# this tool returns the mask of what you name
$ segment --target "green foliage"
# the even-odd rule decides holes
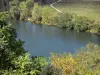
[[[28,12],[27,10],[27,13],[28,17],[32,17],[32,13],[31,15],[32,11],[32,10],[34,6],[34,0],[26,0],[26,4]]]
[[[0,12],[0,21],[5,21],[8,17],[8,13],[6,12]]]
[[[24,70],[26,65],[28,65],[32,63],[31,61],[30,63],[29,54],[27,53],[22,56],[20,56],[18,57],[13,59],[12,62],[15,66],[15,68],[19,68],[20,70]]]
[[[34,0],[26,0],[26,5],[28,10],[29,8],[29,11],[32,7],[33,9],[34,4]]]
[[[2,13],[4,14],[0,13],[1,14],[3,15],[0,15],[0,19],[1,17],[0,22],[1,27],[0,28],[0,68],[6,69],[10,67],[11,65],[12,67],[11,61],[13,58],[22,54],[25,52],[22,46],[23,44],[23,42],[19,40],[18,42],[16,39],[16,33],[14,29],[4,21],[5,19],[6,14],[4,13]]]
[[[7,14],[1,13],[0,14],[0,26],[1,24],[0,31],[0,75],[39,75],[42,70],[44,66],[48,64],[47,61],[48,60],[44,57],[33,57],[31,58],[33,59],[29,58],[29,54],[27,53],[26,52],[23,47],[23,42],[20,40],[16,40],[17,34],[16,36],[16,31],[11,27],[12,26],[8,24],[4,21],[6,17],[4,16]]]
[[[24,20],[24,18],[25,20],[27,16],[31,16],[32,9],[34,4],[34,0],[13,0],[11,1],[10,2],[10,6],[9,15],[11,18]]]
[[[55,25],[56,23],[57,12],[56,14],[54,10],[54,9],[51,8],[47,6],[44,6],[42,10],[42,24],[51,25]],[[55,13],[52,13],[53,12]]]
[[[15,57],[11,62],[13,63],[11,64],[14,64],[15,69],[10,68],[8,72],[6,69],[3,73],[5,74],[3,75],[13,75],[11,74],[16,75],[26,75],[31,73],[32,72],[31,67],[27,67],[31,65],[29,64],[33,64],[32,63],[29,58],[29,54],[25,53],[27,54],[20,55],[19,57]]]
[[[23,44],[24,43],[19,40],[18,42],[16,39],[16,34],[14,29],[12,28],[10,27],[12,26],[7,25],[3,27],[0,29],[0,68],[4,67],[7,68],[12,65],[11,64],[11,62],[10,64],[11,59],[17,56],[18,56],[24,52],[25,52],[22,46]]]
[[[26,19],[26,18],[31,16],[32,10],[34,4],[34,0],[28,0],[20,2],[19,9],[20,7],[20,19],[22,20]]]
[[[9,17],[16,19],[19,19],[20,17],[20,9],[18,7],[14,6],[12,6],[9,11]]]
[[[40,74],[42,71],[43,67],[47,65],[48,63],[47,64],[47,59],[44,57],[32,57],[32,59],[29,58],[29,54],[27,53],[24,54],[19,56],[20,57],[15,57],[15,58],[11,60],[13,61],[11,61],[14,66],[14,70],[11,66],[10,69],[6,70],[1,70],[1,73],[4,75],[40,75]]]
[[[89,26],[90,22],[86,17],[78,16],[76,17],[75,18],[74,25],[74,29],[79,32],[80,31],[86,31],[88,28],[88,24]]]
[[[5,12],[0,12],[0,28],[1,28],[6,25],[6,24],[5,20],[8,19],[8,14]]]
[[[20,13],[19,2],[20,4],[19,0],[14,0],[9,3],[10,5],[9,13],[9,17],[16,19],[19,19],[20,17]]]
[[[68,13],[64,13],[66,14],[59,14],[57,19],[58,27],[65,28],[72,29],[72,15]]]
[[[90,28],[90,32],[93,33],[100,33],[100,23],[99,22],[95,22],[89,26]]]
[[[34,7],[32,11],[32,18],[33,22],[38,23],[40,23],[42,19],[41,17],[42,15],[41,5],[40,7],[36,2],[34,5]]]
[[[36,71],[38,71],[35,73],[40,74],[44,67],[48,65],[47,58],[46,57],[38,56],[34,56],[36,57],[32,57],[33,66],[35,70]]]
[[[100,73],[100,46],[93,44],[88,44],[87,46],[82,49],[83,50],[78,53],[77,54],[76,59],[78,63],[77,67],[76,65],[77,72],[76,73],[80,75],[85,75],[83,74],[88,75],[99,75]]]
[[[28,14],[27,15],[28,11],[27,6],[25,1],[21,2],[19,6],[20,8],[20,19],[22,20],[26,18]]]
[[[94,33],[99,33],[100,31],[100,23],[95,24],[94,21],[95,23],[94,19],[93,21],[84,16],[77,16],[80,14],[70,13],[66,13],[62,14],[55,11],[55,10],[48,6],[44,5],[45,6],[39,5],[40,4],[34,2],[34,0],[13,0],[11,1],[10,2],[10,6],[9,15],[11,18],[25,20],[33,21],[35,23],[40,23],[46,25],[51,25],[56,26],[62,28],[66,28],[71,30],[72,29],[77,31],[80,32],[86,31]]]

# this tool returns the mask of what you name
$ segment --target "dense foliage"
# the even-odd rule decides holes
[[[33,11],[31,11],[34,5],[34,0],[13,0],[9,2],[10,7],[9,14],[10,17],[18,20],[19,19],[23,20],[24,19],[31,16],[31,12]]]
[[[69,54],[63,53],[65,54],[56,54],[52,53],[51,56],[51,62],[49,68],[50,70],[43,72],[49,73],[49,75],[100,75],[100,46],[93,44],[88,44],[86,47],[82,48],[80,52],[76,53],[75,55]],[[46,75],[48,75],[47,73]]]
[[[7,23],[3,20],[5,20],[4,17],[7,14],[0,13],[0,19],[1,17],[0,24],[1,25],[0,32],[0,67],[2,68],[9,68],[10,65],[11,67],[11,59],[14,57],[18,56],[24,52],[22,45],[23,43],[19,40],[20,41],[16,41],[15,37],[16,39],[16,33],[14,29],[9,26],[11,25],[7,25]],[[4,65],[8,65],[6,66],[4,67]]]
[[[15,29],[12,28],[11,25],[7,24],[6,20],[5,22],[6,19],[5,19],[7,15],[7,14],[2,12],[1,14],[0,12],[0,75],[30,75],[28,74],[33,75],[37,75],[41,72],[43,67],[47,64],[46,59],[47,58],[41,57],[35,57],[29,58],[29,54],[24,50],[23,46],[23,42],[20,40],[16,40],[16,36],[17,37]]]
[[[41,18],[41,14],[42,16],[41,11],[41,6],[40,6],[36,3],[35,2],[32,12],[32,18],[33,22],[38,23],[40,23],[42,19]]]

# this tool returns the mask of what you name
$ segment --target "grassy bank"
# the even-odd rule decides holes
[[[73,2],[67,3],[69,2],[62,3],[58,3],[54,5],[55,7],[59,9],[63,12],[66,13],[67,12],[71,13],[75,13],[79,15],[80,16],[85,16],[89,18],[89,19],[96,20],[100,20],[100,13],[99,15],[100,11],[100,1],[95,2],[95,1],[91,2]]]

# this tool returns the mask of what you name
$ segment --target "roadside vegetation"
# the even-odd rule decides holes
[[[48,58],[40,56],[33,56],[31,57],[29,53],[23,48],[23,44],[25,44],[20,40],[16,40],[17,35],[15,29],[12,28],[11,25],[6,22],[6,19],[8,19],[8,14],[4,12],[0,13],[0,75],[100,75],[100,46],[93,44],[90,43],[84,47],[78,52],[74,54],[68,53],[70,54],[62,53],[64,54],[59,54],[51,53],[51,54],[50,58]],[[70,21],[69,17],[68,20],[69,21]]]

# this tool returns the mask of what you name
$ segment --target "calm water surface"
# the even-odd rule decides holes
[[[100,35],[96,35],[88,33],[84,33],[84,32],[79,33],[74,31],[69,31],[65,29],[62,29],[50,26],[39,25],[33,24],[29,22],[19,21],[12,21],[13,25],[13,27],[16,29],[18,36],[17,40],[18,39],[22,39],[20,40],[25,41],[24,48],[33,56],[47,56],[51,55],[49,54],[50,52],[61,53],[65,52],[69,53],[69,52],[73,53],[77,51],[80,48],[84,46],[90,42],[98,44],[100,44]]]

